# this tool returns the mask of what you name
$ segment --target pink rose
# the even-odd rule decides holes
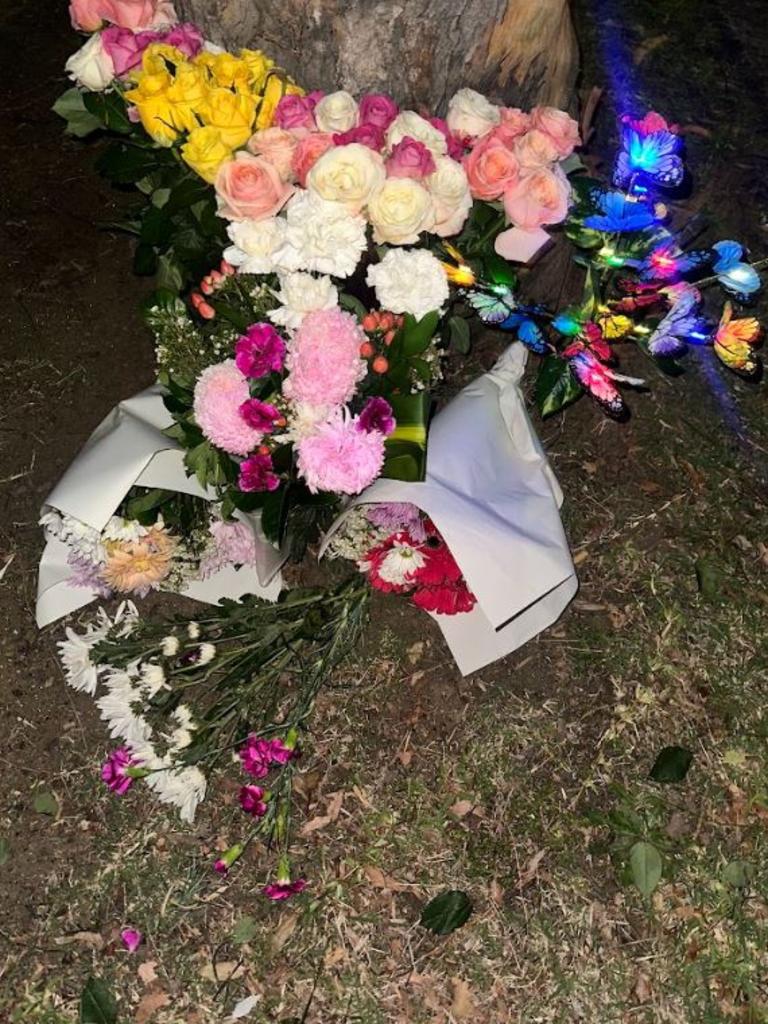
[[[387,176],[393,178],[411,178],[420,180],[436,171],[436,165],[433,155],[423,142],[414,139],[406,135],[401,141],[396,144],[385,164]]]
[[[336,146],[359,143],[379,153],[384,148],[385,140],[384,133],[381,128],[373,124],[366,123],[357,126],[345,132],[333,134],[333,141]]]
[[[499,128],[503,128],[510,137],[515,138],[526,133],[531,126],[531,119],[530,115],[519,108],[501,107],[500,112],[501,119]]]
[[[548,166],[557,161],[559,156],[557,148],[550,136],[537,129],[532,129],[517,139],[514,144],[514,152],[522,169],[532,170]]]
[[[385,132],[400,112],[398,106],[391,97],[385,94],[369,93],[363,95],[359,102],[358,114],[360,123],[373,125]]]
[[[299,139],[292,160],[292,170],[298,182],[302,188],[306,188],[306,180],[308,174],[318,159],[334,145],[333,138],[330,133],[315,133]]]
[[[274,113],[274,122],[280,128],[293,131],[298,134],[316,130],[314,112],[315,102],[308,96],[299,96],[286,94],[279,100]]]
[[[661,131],[670,131],[677,134],[678,129],[677,125],[669,124],[663,116],[654,111],[650,111],[644,115],[643,119],[637,119],[633,118],[629,115],[623,115],[621,119],[623,123],[628,125],[634,130],[643,135],[651,134]]]
[[[518,182],[520,168],[517,158],[511,150],[490,133],[478,141],[464,161],[464,165],[472,194],[476,199],[491,200],[498,199],[501,195]]]
[[[156,17],[158,5],[158,0],[102,0],[100,6],[102,17],[113,24],[123,28],[127,28],[136,31],[152,27]]]
[[[247,149],[256,156],[262,157],[275,168],[283,181],[293,181],[292,159],[297,145],[297,140],[293,134],[279,127],[272,127],[258,131],[247,141]]]
[[[444,119],[437,117],[427,118],[430,124],[443,134],[446,140],[447,146],[447,155],[456,161],[461,161],[464,155],[467,141],[459,136],[452,133]]]
[[[230,220],[261,220],[275,215],[292,195],[294,188],[282,180],[276,168],[263,157],[241,151],[220,166],[214,184],[218,199],[219,215]]]
[[[194,57],[202,50],[204,40],[202,33],[196,25],[187,22],[176,25],[163,35],[163,40],[166,44],[174,46],[188,57]]]
[[[160,33],[150,31],[138,33],[112,25],[104,29],[101,34],[102,45],[112,61],[116,76],[121,77],[140,64],[144,50],[148,45],[160,39]]]
[[[580,144],[580,140],[578,123],[565,112],[554,107],[538,106],[531,111],[531,122],[532,128],[540,130],[552,140],[560,159],[564,159],[571,154],[576,146]]]
[[[570,194],[570,187],[566,177],[558,166],[553,169],[541,168],[534,170],[519,178],[518,182],[506,191],[503,198],[504,207],[509,221],[516,226],[525,230],[532,230],[544,224],[553,224],[562,221],[567,214]]]
[[[102,23],[103,17],[104,0],[71,0],[69,8],[71,23],[74,28],[82,31],[91,32],[98,30]]]

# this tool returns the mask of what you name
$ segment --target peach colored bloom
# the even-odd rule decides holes
[[[527,230],[531,230],[545,224],[555,224],[563,220],[567,214],[570,195],[570,187],[567,179],[559,167],[552,169],[540,168],[522,176],[517,183],[505,192],[503,199],[505,210],[509,221],[517,227]]]
[[[501,107],[499,111],[501,120],[499,128],[503,128],[508,135],[514,137],[518,137],[526,133],[531,126],[531,120],[530,115],[519,108],[507,107]]]
[[[302,188],[306,187],[307,175],[319,158],[334,145],[332,134],[328,133],[317,132],[300,138],[292,156],[292,171]]]
[[[240,151],[233,160],[224,162],[218,170],[214,184],[218,199],[219,215],[230,220],[263,220],[277,213],[293,193],[294,188],[282,180],[276,168],[263,157]]]
[[[163,527],[156,526],[150,529],[145,536],[135,541],[125,542],[108,542],[107,547],[107,560],[103,572],[104,581],[114,590],[120,592],[133,592],[143,596],[152,589],[156,589],[169,574],[177,542]]]
[[[557,147],[550,137],[538,129],[532,129],[517,139],[514,144],[514,151],[520,165],[521,169],[530,170],[546,167],[557,161],[559,157]]]
[[[294,173],[292,169],[292,158],[297,146],[297,139],[290,132],[279,127],[272,127],[255,132],[249,140],[246,148],[254,155],[262,157],[274,166],[283,181],[293,181]]]
[[[517,182],[520,169],[517,158],[511,150],[496,138],[492,132],[479,140],[464,160],[464,164],[472,195],[477,199],[490,200],[497,199]]]
[[[578,123],[565,112],[554,107],[538,106],[531,111],[531,122],[532,128],[542,131],[551,139],[561,160],[570,155],[575,147],[580,144],[579,128]]]

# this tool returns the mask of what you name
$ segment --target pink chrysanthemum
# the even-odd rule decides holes
[[[205,580],[228,565],[255,565],[256,557],[256,548],[253,530],[243,522],[217,521],[211,524],[210,531],[213,541],[201,560],[199,576]]]
[[[284,384],[284,394],[296,402],[317,406],[342,405],[353,396],[358,382],[365,376],[367,364],[360,356],[360,346],[367,340],[355,317],[336,307],[311,312],[307,315],[289,343],[286,365],[290,372]]]
[[[262,435],[248,424],[240,413],[240,408],[250,397],[247,379],[232,360],[227,360],[222,363],[207,367],[200,375],[195,387],[193,408],[195,419],[207,439],[217,447],[231,454],[246,455],[260,442]]]
[[[381,471],[384,459],[384,435],[377,431],[367,432],[359,428],[357,418],[341,410],[337,411],[311,435],[301,440],[298,445],[298,468],[312,494],[323,491],[340,494],[357,494],[374,481]]]

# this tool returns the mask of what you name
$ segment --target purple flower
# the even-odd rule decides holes
[[[240,804],[243,810],[247,813],[255,817],[261,817],[267,812],[267,804],[264,798],[266,791],[260,787],[255,785],[246,785],[241,788],[239,796]]]
[[[120,931],[121,938],[128,952],[132,953],[136,951],[142,942],[143,937],[141,932],[136,929],[131,928],[127,928]]]
[[[377,152],[381,152],[384,147],[385,139],[383,130],[376,125],[369,123],[363,123],[344,132],[333,134],[333,142],[338,146],[356,143],[363,145]]]
[[[241,462],[238,483],[239,489],[244,492],[265,491],[274,491],[280,486],[280,478],[274,473],[271,455],[258,453]]]
[[[237,366],[247,378],[261,378],[272,372],[278,372],[282,369],[285,357],[285,344],[275,329],[267,323],[257,323],[249,327],[245,335],[239,338],[235,347],[235,361]]]
[[[377,503],[369,505],[366,510],[366,517],[374,525],[395,532],[406,530],[416,543],[423,543],[426,539],[426,533],[420,511],[417,506],[407,502],[390,502],[388,503]]]
[[[391,405],[383,397],[372,397],[367,400],[359,416],[357,424],[358,428],[368,433],[376,431],[387,436],[393,432],[396,426],[396,422],[394,418]]]
[[[249,426],[263,435],[272,431],[277,420],[281,418],[281,414],[275,406],[251,397],[238,408],[241,416]]]
[[[111,791],[120,797],[130,789],[134,782],[134,778],[127,774],[127,769],[134,765],[140,764],[140,760],[135,759],[128,748],[122,747],[112,752],[102,766],[101,771],[101,777]]]
[[[300,878],[293,881],[270,883],[264,886],[263,890],[263,894],[273,901],[283,901],[295,894],[301,893],[306,888],[307,884],[306,879]]]
[[[272,759],[270,755],[270,745],[268,741],[258,739],[254,736],[249,736],[245,745],[238,753],[245,771],[257,779],[264,778],[269,772]]]
[[[295,747],[289,747],[280,738],[275,738],[269,741],[269,756],[273,762],[283,765],[287,763],[291,760],[297,758],[299,754]]]

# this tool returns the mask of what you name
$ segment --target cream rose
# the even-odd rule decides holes
[[[434,156],[443,155],[447,152],[447,142],[445,136],[427,120],[412,110],[401,111],[387,130],[386,139],[387,150],[391,150],[403,139],[407,137],[423,143]]]
[[[341,90],[324,96],[315,106],[314,113],[316,123],[319,130],[323,132],[340,133],[348,131],[357,124],[358,112],[358,105],[356,101],[348,92]]]
[[[385,169],[382,157],[367,147],[358,143],[335,147],[322,154],[312,167],[307,176],[307,188],[322,198],[343,203],[350,213],[357,214],[367,205],[373,192],[385,181]]]
[[[441,237],[447,237],[458,233],[463,226],[472,206],[472,198],[466,173],[462,165],[447,156],[436,158],[436,170],[424,182],[432,197],[435,216],[434,233]]]
[[[104,91],[114,79],[114,66],[111,58],[103,46],[100,33],[96,33],[90,37],[86,43],[67,60],[65,68],[71,78],[79,85],[90,91]]]
[[[373,237],[375,242],[399,245],[411,244],[417,241],[420,233],[433,227],[435,220],[434,208],[430,194],[423,185],[411,178],[388,178],[373,195],[368,205],[368,215],[373,227]]]
[[[475,138],[483,135],[500,123],[501,117],[499,108],[488,101],[486,97],[474,90],[467,88],[462,88],[456,92],[450,101],[446,118],[446,122],[451,132],[461,137]]]

